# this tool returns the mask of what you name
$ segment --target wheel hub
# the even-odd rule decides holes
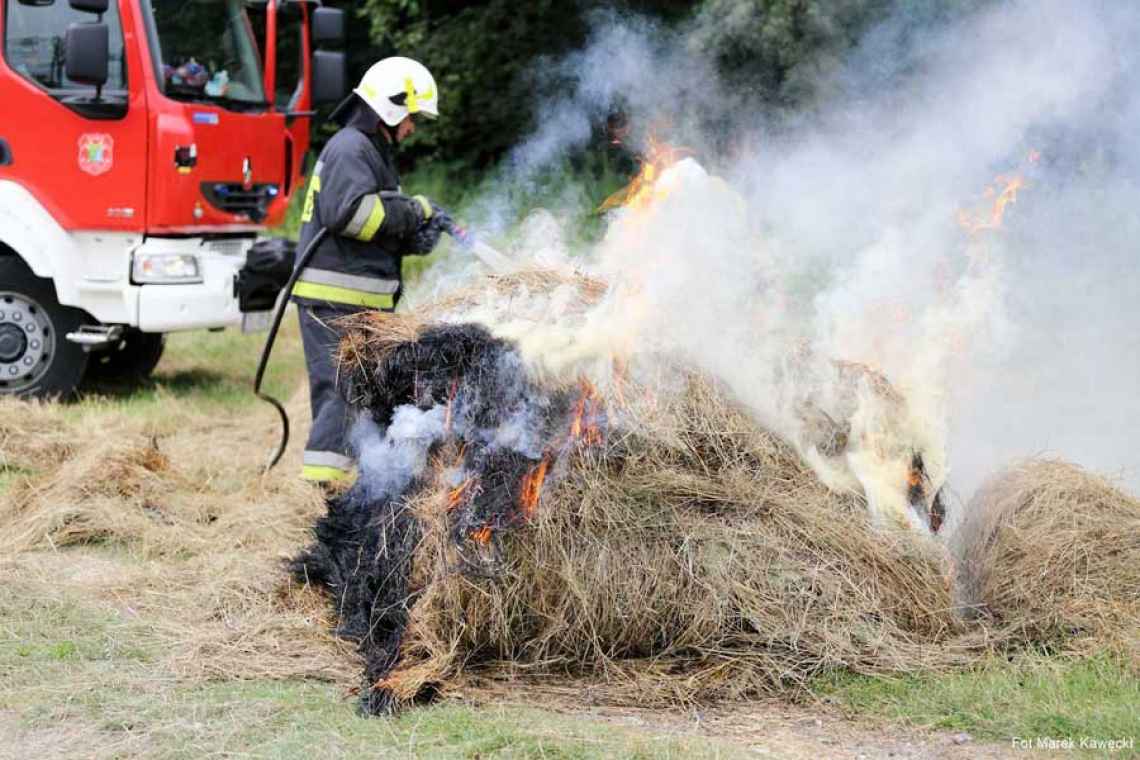
[[[18,361],[23,355],[27,347],[28,342],[24,332],[11,323],[2,323],[0,327],[0,362],[10,363]]]
[[[46,311],[30,298],[22,294],[9,292],[0,292],[0,391],[17,391],[34,383],[47,371],[54,348],[55,335]]]

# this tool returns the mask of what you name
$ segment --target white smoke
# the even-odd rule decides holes
[[[358,415],[350,435],[352,449],[356,453],[359,467],[358,487],[365,489],[363,495],[368,501],[378,501],[404,492],[415,478],[425,470],[429,451],[432,445],[443,438],[446,431],[447,405],[439,404],[426,411],[411,405],[396,407],[390,424],[385,429],[378,425],[366,413]]]
[[[879,479],[905,483],[907,447],[921,448],[934,475],[964,494],[1014,459],[1049,452],[1140,486],[1140,455],[1130,439],[1140,428],[1140,402],[1133,390],[1140,376],[1140,283],[1135,240],[1140,239],[1140,101],[1136,86],[1140,7],[1131,3],[1040,1],[1006,3],[892,47],[889,18],[820,87],[832,96],[792,130],[768,130],[769,114],[732,111],[708,59],[678,36],[650,24],[605,16],[588,48],[563,64],[574,84],[564,99],[552,104],[537,133],[514,153],[514,175],[523,181],[587,140],[590,131],[616,106],[662,138],[696,151],[661,178],[662,192],[647,209],[616,212],[604,239],[581,261],[560,254],[549,216],[543,215],[536,240],[517,247],[544,248],[543,263],[587,268],[613,285],[602,305],[579,320],[560,319],[555,297],[505,306],[491,301],[471,315],[519,342],[534,364],[551,372],[602,372],[613,356],[679,355],[723,380],[765,423],[792,439],[832,485],[870,490]],[[961,209],[987,214],[994,199],[981,193],[1001,173],[1025,175],[1026,183],[998,229],[969,234],[956,221]],[[803,419],[805,407],[850,420],[852,447],[841,464],[820,454]],[[867,365],[853,400],[832,359]],[[875,387],[879,372],[907,398],[902,410]]]
[[[404,494],[415,479],[426,473],[432,447],[450,436],[477,447],[480,456],[493,456],[501,452],[513,452],[538,462],[545,453],[544,423],[550,412],[551,400],[544,394],[536,393],[520,355],[514,351],[504,351],[497,356],[494,365],[479,368],[486,376],[457,377],[453,397],[424,409],[410,403],[396,407],[387,426],[378,425],[367,411],[359,412],[350,432],[350,444],[359,464],[357,487],[366,501],[376,502]],[[461,465],[448,471],[456,486],[466,474]],[[489,405],[495,410],[492,416],[487,415]]]

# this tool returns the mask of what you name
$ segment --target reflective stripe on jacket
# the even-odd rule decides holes
[[[399,297],[402,252],[409,250],[411,237],[425,216],[420,202],[399,193],[399,181],[390,147],[380,136],[367,134],[358,127],[350,125],[343,128],[329,140],[313,170],[304,203],[298,251],[304,250],[320,228],[327,227],[331,233],[321,243],[293,290],[292,297],[304,301],[330,303],[372,308],[393,309]]]
[[[367,277],[316,268],[309,266],[300,276],[292,292],[294,296],[314,301],[327,302],[370,308],[393,309],[401,284],[400,280]]]

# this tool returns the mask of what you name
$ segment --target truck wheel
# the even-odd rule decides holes
[[[82,347],[66,340],[67,333],[77,330],[86,319],[83,310],[59,305],[51,281],[35,276],[21,259],[11,255],[2,255],[0,259],[0,394],[30,397],[71,397],[83,377],[88,357]]]
[[[165,345],[165,335],[160,333],[147,333],[129,327],[118,343],[106,350],[91,354],[87,370],[87,379],[97,381],[108,381],[123,380],[134,382],[146,379],[153,371],[162,357]]]

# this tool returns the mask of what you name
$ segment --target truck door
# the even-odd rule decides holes
[[[285,172],[282,186],[285,197],[291,196],[301,178],[302,164],[310,144],[310,130],[313,120],[310,114],[311,104],[310,70],[311,52],[308,19],[308,4],[300,2],[269,2],[262,6],[251,6],[250,11],[259,47],[265,60],[267,94],[275,111],[286,114],[285,155]]]
[[[277,38],[275,106],[280,111],[295,114],[309,112],[311,108],[310,81],[309,67],[310,61],[309,28],[307,23],[308,5],[303,3],[282,3],[277,6]],[[286,116],[286,130],[288,131],[285,194],[291,194],[301,176],[303,160],[309,148],[311,128],[314,120],[311,116],[303,115]]]
[[[8,161],[0,169],[0,180],[11,179],[23,185],[66,230],[96,230],[141,231],[145,224],[147,121],[140,54],[128,0],[113,1],[101,21],[109,27],[110,76],[97,99],[94,87],[73,82],[65,77],[64,40],[69,25],[96,22],[95,14],[72,9],[66,0],[0,0],[3,4],[3,62],[0,66],[0,99],[5,114],[0,123],[0,137],[7,145]]]

